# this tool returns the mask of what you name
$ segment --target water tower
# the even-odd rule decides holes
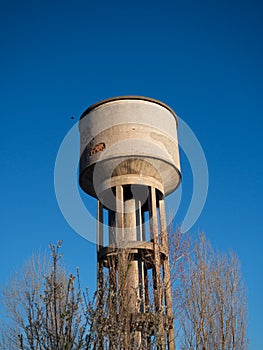
[[[120,325],[123,321],[121,317],[125,317],[125,337],[129,343],[129,334],[133,334],[134,349],[150,349],[151,337],[158,338],[158,349],[174,349],[174,334],[171,296],[166,216],[164,199],[177,188],[181,179],[177,133],[177,118],[172,109],[160,101],[149,98],[136,96],[123,96],[105,100],[91,106],[83,113],[79,122],[81,141],[81,149],[79,182],[82,189],[89,195],[98,199],[97,216],[98,220],[97,233],[97,272],[98,290],[103,303],[103,284],[106,278],[110,279],[109,285],[114,295],[121,295],[113,307],[112,316],[117,318]],[[105,339],[99,339],[101,349],[105,348]],[[108,344],[111,342],[109,334]],[[124,277],[125,283],[121,284]]]

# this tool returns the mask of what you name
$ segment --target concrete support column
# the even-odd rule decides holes
[[[103,263],[99,258],[100,251],[103,246],[104,242],[103,235],[103,207],[100,201],[98,199],[97,204],[97,279],[98,301],[98,307],[103,307],[103,295],[104,285],[103,287],[104,282]],[[104,340],[103,338],[103,334],[98,334],[98,347],[103,350],[103,344]]]
[[[104,243],[103,230],[103,207],[100,201],[98,199],[97,204],[97,272],[98,276],[97,281],[97,288],[99,292],[103,287],[103,266],[99,258],[99,254],[101,249],[102,248]]]
[[[158,222],[156,204],[156,192],[155,188],[151,187],[150,190],[149,206],[150,218],[150,232],[151,240],[153,241],[154,257],[153,279],[154,285],[154,298],[156,310],[157,311],[160,309],[161,305],[161,300],[160,285],[161,287],[160,281],[161,283],[160,274],[160,256],[158,240]]]
[[[118,247],[122,247],[124,243],[124,201],[123,186],[121,185],[117,185],[116,188],[116,229],[117,241]]]
[[[127,280],[127,294],[129,297],[129,302],[128,300],[130,311],[133,312],[138,311],[139,284],[139,277],[138,260],[131,260],[127,262],[128,267]],[[137,241],[136,217],[136,212],[135,199],[131,199],[124,202],[125,216],[124,222],[125,226],[124,234],[125,236],[125,242],[128,243],[133,241]]]
[[[131,241],[136,241],[137,239],[136,219],[136,203],[135,199],[129,199],[124,202],[125,219],[124,223],[125,227],[125,240],[126,242]]]
[[[160,257],[159,234],[159,229],[157,213],[157,205],[156,190],[153,186],[150,189],[150,201],[149,205],[150,219],[150,233],[153,244],[154,263],[153,270],[153,277],[154,299],[156,312],[160,312],[160,319],[158,323],[158,327],[160,332],[160,339],[158,339],[158,349],[163,350],[165,349],[165,340],[164,323],[162,307],[162,290],[163,286],[161,278],[161,264]]]
[[[140,304],[139,300],[140,296],[139,281],[140,283],[138,260],[134,260],[131,256],[127,262],[127,287],[127,303],[128,313],[132,314],[136,313],[140,311]],[[125,217],[124,220],[125,229],[124,233],[125,237],[125,242],[129,243],[137,241],[137,237],[136,206],[136,199],[129,199],[124,202]],[[134,335],[134,346],[139,349],[141,346],[141,332],[137,331]],[[132,253],[135,254],[136,250],[132,249]]]
[[[162,198],[159,202],[160,223],[161,229],[161,243],[164,249],[166,255],[163,268],[164,270],[163,279],[165,299],[166,309],[167,309],[166,313],[168,317],[172,322],[171,326],[168,331],[168,350],[175,350],[174,337],[173,313],[172,310],[172,294],[170,276],[170,268],[169,259],[168,242],[167,231],[166,216],[164,200]]]

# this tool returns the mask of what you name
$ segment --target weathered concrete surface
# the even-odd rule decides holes
[[[167,195],[175,190],[181,179],[177,132],[177,122],[175,114],[167,107],[160,102],[140,98],[128,99],[110,100],[99,104],[82,116],[79,125],[81,138],[80,185],[83,190],[89,194],[96,197],[99,185],[111,178],[122,175],[135,174],[139,177],[151,177],[163,185],[163,192]],[[118,184],[122,184],[120,179]]]

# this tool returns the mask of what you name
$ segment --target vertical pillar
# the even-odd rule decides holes
[[[104,297],[103,292],[104,288],[103,263],[99,257],[101,248],[102,248],[104,243],[103,234],[103,206],[102,204],[98,199],[97,204],[97,279],[98,301],[98,305],[99,309],[104,307],[103,306]],[[103,344],[104,342],[103,335],[100,331],[98,334],[98,347],[103,350]]]
[[[140,312],[144,313],[145,311],[145,296],[144,277],[144,261],[143,263],[141,256],[138,261],[139,284],[139,288],[140,308]],[[140,200],[136,201],[136,213],[137,233],[137,240],[141,242],[143,241],[143,232],[142,217],[141,202]]]
[[[153,277],[154,287],[154,291],[155,307],[157,312],[160,308],[161,307],[161,303],[160,282],[161,282],[160,275],[160,256],[158,240],[158,223],[156,205],[156,192],[155,188],[151,187],[150,190],[150,195],[149,199],[150,201],[149,205],[150,219],[150,232],[151,240],[153,241],[154,259],[154,266],[153,271],[154,275]]]
[[[117,186],[116,187],[116,232],[118,248],[123,246],[124,242],[124,203],[123,186],[119,185]]]
[[[175,350],[174,339],[174,327],[173,322],[172,303],[172,294],[170,276],[169,254],[168,253],[168,242],[167,231],[166,216],[164,200],[162,198],[159,202],[160,223],[161,229],[161,243],[163,247],[165,252],[164,269],[164,275],[163,279],[165,295],[165,300],[167,311],[166,311],[169,321],[173,323],[170,325],[168,332],[168,350]]]
[[[98,199],[97,204],[97,272],[98,276],[97,281],[97,288],[100,292],[103,288],[103,264],[100,260],[99,257],[100,251],[103,246],[104,242],[103,235],[103,208],[102,204]]]
[[[149,207],[150,215],[150,230],[153,243],[154,264],[153,269],[153,282],[154,294],[155,308],[158,313],[160,318],[158,321],[158,325],[160,336],[157,340],[158,345],[158,349],[165,350],[165,343],[164,322],[162,306],[162,289],[163,287],[161,277],[161,269],[160,252],[158,232],[159,231],[158,224],[157,212],[156,203],[157,205],[156,196],[156,190],[153,186],[150,189],[150,203]]]
[[[139,298],[139,275],[138,260],[133,257],[131,257],[129,261],[127,261],[128,270],[127,273],[127,306],[129,314],[135,314],[139,312],[140,303],[138,302]],[[129,244],[137,241],[136,204],[136,199],[129,199],[124,202],[125,214],[125,218],[124,222],[125,228],[125,241]],[[134,348],[139,349],[141,346],[141,331],[135,331],[132,341]],[[133,249],[132,254],[136,254],[136,250]]]
[[[132,259],[128,262],[127,285],[127,294],[129,297],[129,308],[131,312],[138,311],[138,292],[139,288],[138,267],[138,261]],[[125,208],[125,233],[124,231],[125,237],[125,242],[128,244],[133,241],[137,241],[136,218],[136,212],[135,199],[129,199],[131,200],[126,200],[124,204]]]
[[[112,298],[110,298],[108,307],[112,310],[116,310],[117,295],[116,266],[116,259],[114,254],[108,258],[109,270],[109,288],[112,293]],[[108,210],[108,240],[109,244],[108,244],[112,249],[116,247],[116,239],[115,218],[115,212],[111,210]]]

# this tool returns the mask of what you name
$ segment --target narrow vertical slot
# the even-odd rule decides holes
[[[109,236],[109,246],[115,246],[116,244],[116,225],[115,220],[116,216],[114,211],[110,210],[108,210],[108,218]]]
[[[105,229],[103,236],[104,246],[108,246],[109,244],[109,236],[107,230]],[[103,207],[103,212],[104,224],[105,222],[107,226],[105,228],[108,226],[108,219],[109,221],[108,217],[109,219],[108,210],[104,208]]]
[[[144,214],[144,220],[143,225],[144,235],[145,241],[149,241],[151,240],[150,233],[150,218],[149,211],[145,211]]]

